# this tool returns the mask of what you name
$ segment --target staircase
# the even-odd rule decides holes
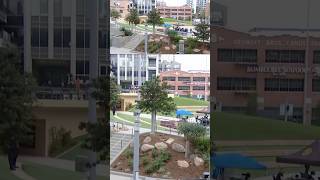
[[[132,139],[132,135],[130,134],[113,133],[111,136],[110,143],[110,162],[114,162],[112,161],[115,160],[116,157],[122,150],[124,148],[129,144]]]

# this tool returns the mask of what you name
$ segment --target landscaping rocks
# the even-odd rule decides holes
[[[186,151],[184,146],[180,144],[176,143],[173,143],[172,146],[172,148],[174,151],[184,153]]]
[[[150,136],[147,136],[143,141],[144,144],[147,144],[151,142],[152,140]]]
[[[178,160],[177,163],[179,167],[184,168],[188,168],[189,167],[189,163],[187,161],[183,160]]]
[[[172,138],[168,138],[170,139],[166,140],[166,143],[170,145],[173,143],[174,139]]]
[[[130,170],[131,169],[127,168],[124,170],[126,173],[130,172]]]
[[[147,144],[143,144],[141,147],[141,151],[144,152],[146,152],[155,148],[153,145]]]
[[[163,47],[166,49],[164,50],[168,50],[166,51],[170,50],[170,47],[168,46]]]
[[[160,150],[164,150],[168,148],[167,144],[166,144],[163,142],[159,142],[155,144],[155,147]]]
[[[195,157],[194,160],[195,167],[196,166],[198,167],[204,165],[204,160],[203,159],[199,157]]]

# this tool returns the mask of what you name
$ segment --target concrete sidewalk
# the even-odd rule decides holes
[[[68,160],[56,159],[45,157],[39,157],[25,156],[21,156],[20,158],[19,156],[19,161],[23,163],[24,162],[29,162],[38,164],[50,167],[67,170],[71,171],[75,171],[75,162],[73,161]],[[106,165],[99,164],[96,168],[97,175],[102,176],[109,176],[109,174],[107,174],[107,169],[110,167]]]

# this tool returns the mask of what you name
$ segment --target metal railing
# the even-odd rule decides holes
[[[46,87],[41,87],[36,90],[35,95],[37,99],[56,100],[88,100],[88,92],[86,88],[77,89],[75,88],[68,88]]]

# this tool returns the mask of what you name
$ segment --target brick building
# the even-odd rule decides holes
[[[160,78],[162,82],[167,82],[169,86],[169,91],[174,94],[180,96],[190,96],[194,98],[202,99],[207,100],[210,94],[210,73],[208,72],[195,72],[175,71],[168,71],[160,73]]]
[[[312,124],[319,125],[319,117],[317,117],[316,108],[320,102],[320,39],[311,37],[309,43],[309,49],[307,52],[305,34],[292,36],[293,35],[274,35],[264,36],[256,34],[251,34],[234,31],[220,27],[211,27],[211,32],[215,40],[211,55],[212,66],[214,69],[212,76],[212,92],[216,110],[241,112],[245,111],[250,98],[256,98],[257,108],[258,115],[279,119],[292,121],[308,125]]]
[[[161,17],[168,18],[173,18],[181,20],[192,20],[192,7],[188,6],[190,5],[176,6],[167,6],[163,4],[162,5],[157,7],[157,9],[160,13]]]

